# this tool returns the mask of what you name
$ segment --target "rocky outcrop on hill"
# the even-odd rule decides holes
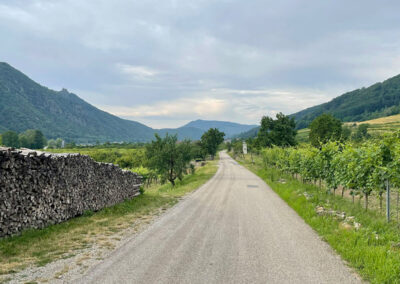
[[[28,149],[20,150],[0,147],[0,237],[17,234],[26,229],[35,228],[42,228],[49,225],[62,222],[76,216],[82,215],[86,211],[97,211],[103,208],[111,206],[136,196],[140,194],[141,178],[138,174],[121,169],[116,165],[96,162],[88,156],[77,154],[57,154],[34,151]]]

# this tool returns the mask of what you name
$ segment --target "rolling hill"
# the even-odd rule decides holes
[[[400,113],[400,74],[381,83],[377,83],[367,88],[363,88],[352,91],[335,98],[329,102],[309,108],[293,114],[291,116],[295,118],[298,129],[307,128],[311,121],[315,118],[323,113],[330,113],[339,119],[345,122],[354,121],[362,121],[396,114]]]
[[[295,118],[297,129],[306,129],[314,118],[324,113],[329,113],[333,115],[344,122],[356,122],[369,120],[394,115],[400,113],[400,74],[381,83],[377,83],[367,88],[363,88],[352,91],[335,98],[329,102],[320,105],[314,106],[290,115]],[[234,136],[237,138],[245,139],[250,137],[254,137],[258,134],[259,126]],[[305,138],[305,131],[297,133],[302,142]]]
[[[62,138],[68,141],[74,141],[78,143],[88,143],[113,141],[141,142],[150,141],[156,132],[163,136],[167,133],[177,134],[179,139],[199,139],[203,133],[211,127],[218,128],[230,135],[237,134],[251,126],[219,121],[193,121],[182,127],[174,129],[153,129],[139,122],[123,119],[103,111],[91,105],[67,90],[55,91],[40,85],[21,72],[6,63],[0,63],[0,133],[9,130],[20,132],[30,129],[40,129],[47,138]]]
[[[362,124],[368,124],[368,133],[374,137],[379,137],[383,134],[388,133],[392,133],[396,131],[400,131],[400,114],[389,116],[374,119],[365,121],[349,122],[345,122],[344,125],[350,128],[350,129],[353,134],[356,130],[356,127]],[[309,142],[309,138],[310,128],[304,128],[299,130],[296,138],[298,142]]]

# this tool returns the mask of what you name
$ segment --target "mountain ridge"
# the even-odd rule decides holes
[[[329,113],[344,122],[359,122],[394,115],[400,113],[400,74],[380,82],[376,83],[368,87],[363,87],[340,95],[327,102],[314,106],[305,109],[289,115],[295,118],[297,129],[306,129],[314,118],[324,113]],[[256,136],[259,128],[260,127],[256,127],[247,131],[234,136],[234,138],[240,138],[244,139]]]
[[[290,116],[295,118],[298,130],[300,129],[308,127],[312,120],[323,113],[329,113],[344,122],[357,121],[362,121],[396,114],[400,113],[400,74],[380,82],[376,83],[368,87],[363,87],[343,94],[325,103],[308,108],[290,115]]]
[[[65,89],[55,91],[39,84],[20,71],[5,62],[0,62],[0,133],[10,129],[19,132],[29,129],[40,129],[47,138],[56,138],[60,137],[68,141],[74,141],[78,143],[105,142],[144,142],[152,140],[156,132],[163,136],[167,133],[176,134],[180,140],[187,138],[194,140],[200,139],[205,130],[189,126],[183,126],[178,128],[160,129],[154,129],[136,121],[123,119],[99,109],[88,103],[75,94],[69,92]]]
[[[230,138],[238,134],[249,130],[255,127],[257,127],[257,125],[240,124],[238,123],[226,121],[207,120],[197,119],[186,124],[182,127],[193,127],[201,129],[205,131],[209,129],[210,128],[218,128],[218,129],[226,134],[226,138]]]

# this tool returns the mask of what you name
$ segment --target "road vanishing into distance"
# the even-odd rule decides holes
[[[81,283],[257,283],[360,283],[359,277],[347,267],[326,243],[322,241],[310,227],[258,177],[240,165],[222,151],[218,172],[210,181],[179,203],[158,219],[144,231],[115,251],[105,260],[93,268],[81,279]]]

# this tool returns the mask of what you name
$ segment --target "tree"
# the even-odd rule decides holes
[[[162,180],[168,180],[174,187],[176,178],[181,179],[188,164],[192,159],[190,143],[188,140],[177,144],[177,135],[171,136],[167,134],[163,139],[157,134],[155,134],[155,140],[146,145],[146,154],[148,161],[148,167],[153,170],[158,174],[161,175]]]
[[[56,149],[57,147],[56,148],[56,143],[54,139],[50,139],[49,141],[48,139],[47,146],[49,149]]]
[[[43,134],[40,130],[29,129],[19,135],[20,146],[22,147],[34,149],[42,149],[46,144],[47,146],[47,141]]]
[[[361,124],[357,127],[356,131],[352,137],[353,140],[359,142],[365,139],[367,139],[371,136],[368,133],[369,124]]]
[[[20,133],[18,136],[19,139],[19,143],[20,147],[25,148],[31,148],[30,141],[29,143],[28,138],[26,134],[24,133]]]
[[[296,125],[294,119],[281,113],[277,113],[275,121],[272,117],[264,116],[261,120],[261,127],[258,133],[256,144],[262,147],[283,146],[292,146],[296,145],[295,137],[297,133],[295,129]]]
[[[201,140],[202,146],[206,153],[210,155],[213,160],[215,156],[218,148],[218,147],[224,140],[225,133],[221,132],[216,128],[210,128],[209,130],[202,135]]]
[[[48,148],[53,149],[58,149],[62,148],[62,144],[63,140],[60,138],[55,139],[57,140],[52,139],[48,140],[47,144]]]
[[[341,121],[329,114],[323,114],[313,120],[310,125],[310,132],[309,137],[310,141],[313,146],[318,147],[322,144],[326,143],[330,140],[334,141],[338,141],[341,137],[342,131],[342,125]]]
[[[342,139],[345,141],[349,140],[351,136],[352,132],[350,127],[346,125],[345,124],[342,128]]]
[[[207,154],[203,146],[202,145],[201,141],[197,141],[193,143],[192,144],[191,150],[192,152],[192,157],[197,160],[205,160]]]
[[[63,140],[61,138],[57,138],[55,141],[55,144],[56,148],[62,148],[63,144]]]
[[[15,148],[19,147],[19,140],[18,135],[16,132],[12,131],[6,131],[6,132],[2,134],[2,141],[3,145],[4,145],[8,147],[15,147]]]
[[[185,173],[186,174],[187,173],[188,165],[192,159],[193,158],[192,153],[192,145],[190,141],[189,140],[185,140],[177,144],[178,159],[177,157],[177,176],[179,180],[182,180]]]
[[[231,141],[227,141],[225,144],[226,148],[228,152],[231,152],[232,148],[232,142]]]

